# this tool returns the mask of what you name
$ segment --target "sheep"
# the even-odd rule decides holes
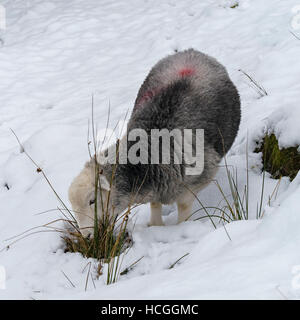
[[[95,165],[100,167],[99,178],[101,189],[97,195],[97,202],[101,197],[104,204],[110,197],[109,206],[110,212],[117,215],[134,203],[150,203],[151,213],[149,226],[162,226],[162,205],[167,204],[177,203],[178,215],[178,223],[187,220],[191,214],[193,202],[196,194],[204,188],[214,178],[221,160],[231,147],[238,132],[241,115],[239,95],[226,70],[216,59],[193,49],[189,49],[168,56],[159,61],[152,69],[139,90],[127,128],[126,135],[112,147],[128,152],[124,162],[114,159],[118,165],[113,164],[111,153],[111,147],[106,150],[86,163],[80,174],[74,179],[69,189],[69,199],[71,203],[83,235],[92,235],[93,229],[95,194]],[[165,130],[169,131],[176,130],[184,135],[186,129],[194,130],[189,142],[192,152],[196,151],[198,143],[195,134],[195,130],[202,129],[204,133],[201,152],[199,156],[203,161],[201,170],[196,174],[187,174],[188,170],[195,168],[195,164],[188,163],[184,157],[182,162],[176,161],[178,152],[185,154],[182,146],[176,137],[168,150],[170,163],[159,163],[130,161],[129,152],[135,143],[129,136],[135,130],[143,130],[147,137],[140,140],[137,156],[150,150],[153,143],[151,136],[152,130]],[[161,141],[154,155],[160,159],[166,150]],[[97,205],[99,218],[103,214],[101,206]],[[143,160],[153,160],[147,153]]]

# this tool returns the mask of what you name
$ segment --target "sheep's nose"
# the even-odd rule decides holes
[[[82,236],[88,239],[91,239],[93,235],[92,236],[92,231],[90,230],[85,229],[81,230],[81,232]]]

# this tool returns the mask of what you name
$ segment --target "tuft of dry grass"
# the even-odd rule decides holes
[[[216,220],[224,225],[233,221],[240,220],[248,220],[250,216],[250,212],[249,205],[251,200],[249,192],[250,188],[248,157],[248,143],[247,141],[246,150],[246,181],[245,185],[241,186],[238,185],[238,176],[237,169],[227,164],[226,154],[224,157],[227,181],[230,192],[228,194],[225,190],[225,186],[222,186],[216,179],[214,182],[222,198],[220,202],[214,207],[205,207],[196,195],[194,195],[201,207],[201,208],[192,213],[191,217],[196,213],[203,210],[206,215],[194,220],[199,220],[209,218],[216,229],[216,224],[214,220]],[[260,193],[256,203],[256,218],[258,219],[262,218],[264,214],[263,201],[265,194],[265,171],[263,171],[262,179],[260,189]],[[273,199],[276,199],[281,180],[279,180],[272,193],[268,198],[268,202],[269,206]],[[207,209],[214,209],[213,213],[209,213]]]

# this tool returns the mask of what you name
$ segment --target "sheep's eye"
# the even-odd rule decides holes
[[[93,199],[89,201],[89,204],[90,206],[95,203],[95,199]]]

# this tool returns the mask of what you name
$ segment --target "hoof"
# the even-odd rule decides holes
[[[162,223],[158,224],[149,222],[147,225],[148,227],[155,226],[164,226],[164,223]]]

